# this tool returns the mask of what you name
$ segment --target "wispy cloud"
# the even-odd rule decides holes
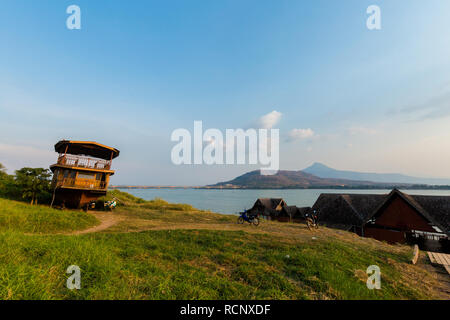
[[[446,117],[450,116],[450,88],[445,88],[447,89],[435,96],[430,98],[427,100],[416,104],[412,104],[404,107],[398,110],[397,113],[407,117],[408,121],[419,121],[439,118]]]
[[[283,114],[279,112],[275,110],[263,116],[258,120],[257,124],[259,128],[267,129],[271,129],[272,128],[277,124],[278,124],[281,119],[282,115]]]
[[[292,129],[288,134],[287,142],[288,141],[295,141],[299,140],[310,139],[316,137],[318,137],[317,136],[313,130],[309,128],[305,129],[297,128],[299,129]]]

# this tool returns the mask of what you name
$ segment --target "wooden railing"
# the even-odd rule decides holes
[[[92,179],[86,179],[76,178],[78,179],[70,178],[62,178],[64,179],[60,179],[56,180],[56,187],[69,187],[85,189],[102,190],[106,190],[107,188],[106,182],[98,180]]]
[[[110,170],[111,166],[111,161],[100,159],[96,159],[84,157],[69,155],[59,155],[57,163],[61,165],[65,165],[73,167],[87,168],[105,170]]]

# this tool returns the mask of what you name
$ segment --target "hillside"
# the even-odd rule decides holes
[[[259,169],[242,175],[230,181],[221,182],[209,187],[233,187],[259,189],[293,188],[334,188],[339,187],[352,188],[356,188],[360,187],[365,188],[376,188],[391,187],[392,185],[367,181],[358,181],[342,179],[326,178],[321,178],[312,174],[302,171],[292,171],[280,170],[276,175],[261,175]]]
[[[15,223],[11,228],[12,221],[23,221],[44,208],[25,205],[15,212],[12,220],[0,219],[0,299],[434,299],[450,299],[447,289],[422,254],[419,264],[414,266],[409,263],[412,250],[407,246],[393,246],[370,239],[364,239],[350,233],[324,228],[311,232],[303,224],[287,224],[263,221],[259,227],[235,224],[236,218],[197,210],[188,205],[171,204],[161,200],[145,201],[118,191],[112,191],[120,200],[120,205],[114,213],[81,213],[77,211],[63,211],[86,228],[96,224],[94,216],[100,220],[109,215],[117,222],[104,231],[79,235],[72,226],[62,223],[59,231],[55,223],[47,230],[48,234],[43,236],[43,227],[32,227],[36,223],[42,226],[53,220],[53,211],[23,225]],[[382,270],[382,290],[367,290],[365,269],[375,263]],[[81,290],[70,291],[65,287],[67,267],[74,264],[81,267]],[[2,207],[15,207],[18,203],[2,200]],[[91,216],[93,223],[85,223],[87,216]]]
[[[371,181],[381,183],[387,183],[394,184],[392,183],[415,184],[442,185],[450,185],[450,179],[423,178],[415,177],[394,173],[368,173],[351,171],[337,170],[320,163],[314,163],[313,165],[301,171],[323,178],[344,179],[354,180]]]

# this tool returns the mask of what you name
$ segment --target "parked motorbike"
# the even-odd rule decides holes
[[[237,222],[239,223],[237,224],[244,224],[242,223],[247,222],[250,224],[254,224],[252,225],[258,226],[260,222],[258,217],[254,215],[252,215],[248,216],[246,211],[242,212],[241,212]]]

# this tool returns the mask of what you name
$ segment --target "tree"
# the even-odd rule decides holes
[[[0,163],[0,195],[2,195],[6,193],[6,188],[5,184],[6,174],[5,170],[6,170],[4,166]]]
[[[22,194],[22,198],[26,199],[30,201],[32,205],[38,203],[38,200],[47,199],[51,196],[51,192],[50,181],[51,174],[48,169],[40,168],[23,168],[16,171],[15,180],[17,186]]]
[[[15,182],[13,176],[10,175],[6,173],[6,169],[5,166],[0,163],[0,197],[13,198],[16,193],[15,190],[16,192]]]

